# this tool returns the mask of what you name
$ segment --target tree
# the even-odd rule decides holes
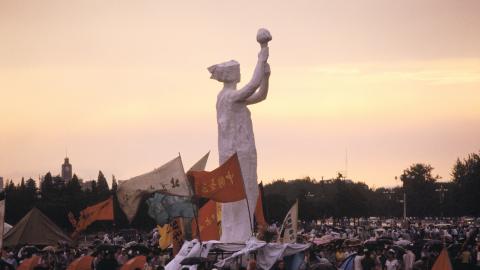
[[[114,194],[117,190],[118,186],[118,185],[117,181],[114,175],[112,175],[112,187],[111,189]]]
[[[98,177],[97,180],[97,191],[99,196],[103,199],[109,195],[110,194],[108,184],[104,175],[102,171],[99,171]]]
[[[403,187],[406,193],[407,201],[407,215],[420,217],[433,216],[439,213],[439,210],[437,206],[439,202],[439,198],[435,191],[435,184],[439,177],[432,176],[433,167],[427,164],[416,163],[412,165],[404,171],[400,178],[403,183]]]
[[[464,215],[474,215],[476,216],[480,215],[480,205],[478,202],[478,196],[480,193],[480,155],[472,152],[467,158],[462,161],[458,158],[453,168],[452,173],[453,181],[455,185],[458,200],[460,207],[459,211]]]
[[[51,173],[49,172],[43,177],[43,181],[41,183],[41,192],[43,195],[44,196],[49,196],[53,190],[54,189],[54,185]]]

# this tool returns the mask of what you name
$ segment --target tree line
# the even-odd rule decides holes
[[[306,221],[326,218],[359,217],[377,216],[382,217],[400,217],[404,214],[402,201],[405,193],[407,204],[407,215],[417,217],[450,216],[480,216],[480,201],[478,197],[480,193],[480,154],[473,153],[463,160],[457,159],[451,172],[452,180],[448,182],[440,182],[438,177],[433,174],[434,168],[428,164],[413,164],[400,175],[402,185],[392,188],[372,188],[364,183],[347,180],[340,174],[334,179],[318,181],[310,178],[298,179],[288,181],[278,180],[264,186],[264,211],[269,222],[281,222],[294,201],[299,200],[299,218]],[[52,176],[50,172],[44,176],[39,187],[34,179],[21,180],[16,186],[11,179],[5,186],[6,205],[5,222],[15,224],[34,207],[38,208],[57,224],[68,231],[74,230],[67,217],[70,211],[77,217],[82,209],[115,195],[117,182],[113,176],[110,188],[103,173],[99,171],[97,179],[90,181],[87,188],[82,188],[81,180],[75,175],[67,183],[59,176]],[[140,206],[139,211],[134,221],[130,225],[114,199],[115,204],[114,208],[115,218],[114,222],[97,222],[89,229],[93,230],[100,229],[119,229],[132,227],[146,229],[152,228],[156,223],[148,216],[145,201]]]
[[[400,177],[402,185],[392,188],[370,188],[366,183],[348,181],[340,174],[335,179],[318,181],[309,177],[290,181],[278,180],[264,186],[264,208],[269,221],[282,222],[283,218],[295,200],[299,200],[299,218],[303,220],[316,220],[331,217],[337,218],[348,217],[356,218],[373,216],[382,217],[402,217],[404,193],[406,198],[407,217],[439,217],[480,216],[480,157],[478,153],[473,153],[463,160],[457,159],[451,172],[452,180],[447,182],[440,182],[438,177],[433,174],[434,168],[428,164],[417,163],[404,170]]]

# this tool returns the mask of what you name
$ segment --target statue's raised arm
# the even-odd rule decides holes
[[[269,83],[269,79],[271,72],[270,67],[268,63],[265,63],[264,68],[264,76],[261,82],[259,90],[255,92],[250,96],[246,99],[246,104],[249,105],[257,103],[262,101],[266,99],[268,93]]]
[[[235,97],[236,101],[243,102],[245,101],[249,104],[253,104],[261,101],[265,99],[268,91],[268,78],[270,74],[270,68],[267,62],[269,54],[268,42],[272,40],[272,37],[269,31],[263,28],[260,28],[257,33],[257,42],[260,44],[261,50],[258,55],[258,59],[256,67],[253,75],[251,81],[242,88],[235,93]],[[258,92],[254,92],[259,88],[260,86],[260,90]]]

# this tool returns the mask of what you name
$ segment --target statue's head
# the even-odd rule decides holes
[[[241,77],[240,74],[240,65],[237,61],[233,60],[230,60],[230,61],[214,65],[209,67],[208,69],[211,74],[211,78],[221,82],[236,83],[240,82]]]

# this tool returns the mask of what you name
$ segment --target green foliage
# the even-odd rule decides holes
[[[480,204],[478,198],[480,191],[480,158],[479,154],[473,153],[462,161],[458,159],[455,164],[452,171],[453,182],[455,183],[456,188],[455,193],[460,195],[458,201],[459,208],[458,211],[465,215],[480,215]]]
[[[437,176],[435,177],[432,175],[433,167],[427,164],[416,163],[407,168],[400,177],[401,180],[406,193],[407,201],[407,213],[412,216],[417,216],[421,217],[439,215],[438,206],[439,200],[439,196],[436,192],[436,181],[440,178]]]
[[[401,217],[403,209],[401,201],[405,190],[407,197],[407,216],[458,216],[467,215],[480,216],[480,205],[477,198],[480,193],[480,155],[475,153],[462,160],[458,159],[452,169],[453,181],[440,183],[437,176],[433,176],[433,167],[427,164],[416,163],[404,170],[400,177],[403,187],[372,189],[365,184],[352,182],[340,174],[334,179],[318,181],[309,177],[287,181],[278,180],[264,186],[264,210],[268,221],[282,222],[285,215],[297,198],[299,200],[299,219],[307,221],[331,217],[338,219],[345,217],[366,217],[370,216]],[[58,225],[68,230],[72,229],[67,217],[68,212],[72,212],[77,218],[80,211],[115,194],[118,183],[113,175],[111,191],[104,175],[100,170],[97,179],[92,181],[88,189],[82,190],[82,181],[75,174],[67,184],[60,176],[52,176],[49,171],[38,186],[35,180],[22,178],[19,184],[15,185],[12,180],[7,180],[5,185],[6,203],[6,222],[15,224],[35,205]],[[130,226],[125,216],[118,206],[118,202],[114,200],[115,224],[117,229],[133,226],[137,228],[151,228],[155,222],[148,216],[146,204],[143,200],[136,218]],[[112,228],[110,224],[102,229]]]

